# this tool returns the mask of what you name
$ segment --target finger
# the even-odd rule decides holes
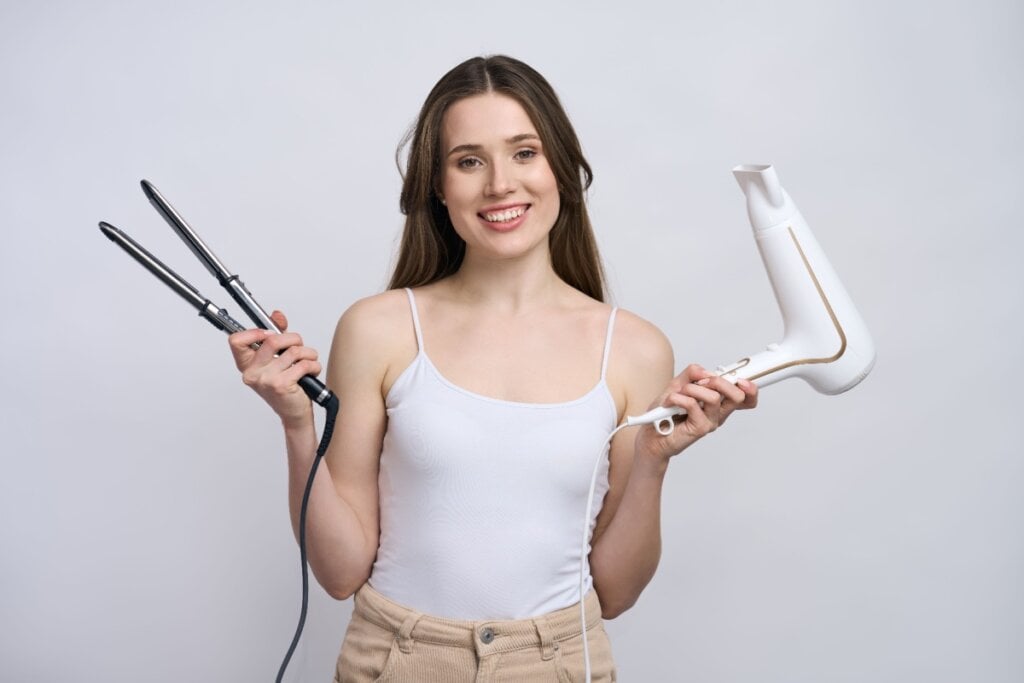
[[[713,376],[707,381],[707,386],[713,389],[723,396],[723,401],[730,401],[737,404],[742,404],[746,397],[744,390],[725,379],[719,376]]]
[[[692,383],[709,377],[713,377],[715,375],[701,366],[696,364],[690,364],[675,378],[682,383]]]
[[[278,355],[286,349],[293,346],[302,346],[303,342],[301,336],[296,333],[287,333],[277,334],[269,333],[257,354],[263,362],[269,363],[273,356]]]
[[[667,398],[670,404],[678,406],[686,410],[687,414],[685,421],[679,424],[679,428],[684,430],[692,436],[699,437],[711,432],[716,428],[716,423],[710,419],[707,412],[709,409],[707,404],[702,407],[701,402],[695,397],[681,393],[674,393]]]
[[[252,361],[256,352],[253,350],[252,345],[258,345],[264,340],[267,334],[265,330],[256,328],[235,333],[229,335],[229,346],[237,368],[243,371]]]
[[[759,395],[759,388],[755,383],[745,379],[740,379],[737,385],[744,393],[744,399],[742,402],[742,408],[747,409],[753,408],[757,406]]]
[[[685,371],[670,380],[663,393],[649,408],[653,408],[662,405],[669,394],[679,392],[683,386],[691,382],[684,375]]]
[[[311,359],[304,359],[294,364],[282,374],[282,379],[287,379],[290,383],[297,384],[300,379],[307,375],[318,376],[323,369],[319,361]]]
[[[255,343],[258,344],[263,342],[267,335],[267,331],[259,328],[254,328],[239,332],[233,333],[228,337],[230,345],[233,351],[251,350],[250,346]]]
[[[286,349],[274,360],[273,365],[283,371],[289,368],[294,364],[303,360],[318,360],[318,353],[314,348],[303,346],[293,346]]]
[[[724,418],[724,412],[723,407],[726,400],[724,396],[709,386],[713,378],[706,378],[691,385],[684,390],[687,394],[699,399],[699,405],[704,414],[712,425],[712,431],[719,425]]]
[[[680,388],[678,392],[694,398],[701,402],[706,406],[715,405],[717,406],[723,402],[723,395],[708,385],[710,380],[705,379],[694,383],[687,384]]]
[[[278,328],[283,332],[287,330],[288,323],[287,319],[285,315],[282,311],[278,310],[274,310],[270,316],[273,321]]]
[[[756,407],[758,399],[758,387],[753,383],[744,379],[739,379],[736,386],[743,392],[743,400],[738,402],[731,401],[723,406],[723,412],[721,416],[720,423],[724,423],[727,418],[736,410],[744,410]]]

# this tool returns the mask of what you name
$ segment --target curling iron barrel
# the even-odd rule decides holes
[[[148,199],[206,268],[231,295],[247,315],[261,328],[281,332],[272,319],[258,303],[237,275],[231,273],[199,236],[151,183],[142,179],[141,186]],[[245,328],[230,316],[225,309],[220,308],[201,295],[197,289],[160,261],[124,232],[106,222],[100,222],[101,231],[110,239],[199,311],[199,315],[221,330],[229,334],[240,331]],[[318,379],[310,374],[299,379],[298,384],[313,401],[328,409],[334,399],[333,393]]]

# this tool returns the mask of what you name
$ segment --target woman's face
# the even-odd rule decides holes
[[[455,230],[467,244],[467,256],[491,258],[514,258],[540,250],[546,254],[548,247],[547,237],[558,215],[560,202],[557,181],[545,156],[539,135],[523,107],[511,97],[495,93],[488,93],[459,100],[449,107],[444,116],[441,137],[442,197],[445,201]]]

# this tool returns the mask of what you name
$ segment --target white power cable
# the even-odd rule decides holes
[[[596,481],[602,460],[610,447],[611,441],[616,434],[626,427],[649,424],[653,424],[658,432],[664,436],[672,433],[674,426],[673,417],[686,415],[685,410],[674,406],[661,406],[638,416],[630,416],[610,433],[596,458],[589,488],[582,530],[579,589],[581,631],[585,664],[585,683],[591,683],[591,666],[589,652],[584,595],[586,568],[588,561],[587,547],[590,539],[590,520],[596,486]]]
[[[612,438],[622,429],[631,425],[624,421],[611,432],[596,459],[590,483],[583,523],[579,583],[581,631],[585,664],[585,683],[591,683],[591,668],[588,644],[584,592],[587,561],[588,556],[587,548],[590,538],[590,520],[596,486],[596,481],[602,460],[609,449]]]

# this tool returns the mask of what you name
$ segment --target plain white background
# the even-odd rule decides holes
[[[1018,355],[1024,346],[1021,218],[1024,10],[1011,1],[950,2],[480,3],[205,2],[6,2],[0,6],[0,314],[3,320],[0,505],[0,675],[4,681],[235,681],[272,679],[295,626],[300,570],[286,515],[283,442],[273,414],[238,381],[224,338],[100,235],[96,223],[104,219],[126,230],[216,301],[237,310],[147,203],[137,181],[153,180],[265,306],[285,309],[309,343],[326,352],[337,317],[352,301],[383,288],[401,224],[394,148],[432,85],[445,70],[475,53],[508,53],[536,66],[559,90],[597,174],[589,203],[616,301],[664,328],[680,362],[727,363],[778,338],[782,328],[730,170],[737,163],[774,163],[877,338],[879,361],[872,375],[852,392],[828,399],[795,380],[766,389],[761,405],[673,462],[664,495],[664,557],[658,574],[633,610],[609,624],[622,680],[703,682],[1014,681],[1024,680],[1024,551]],[[317,589],[289,680],[328,681],[350,609]]]

